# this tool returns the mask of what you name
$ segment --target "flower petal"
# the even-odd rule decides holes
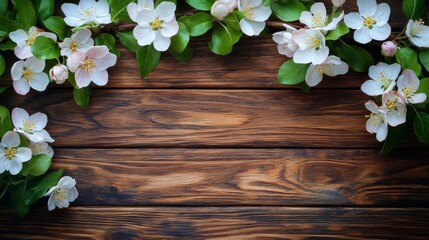
[[[103,86],[107,84],[108,82],[108,72],[105,70],[101,71],[94,71],[90,72],[90,79],[98,86]]]
[[[176,5],[174,3],[170,2],[162,2],[156,7],[156,11],[159,19],[165,22],[167,22],[172,21],[175,16]]]
[[[14,160],[10,161],[10,166],[9,171],[11,175],[15,175],[19,173],[22,169],[22,163],[21,163],[17,161],[12,161]]]
[[[369,30],[369,34],[372,39],[380,41],[384,41],[385,40],[390,36],[391,32],[391,28],[389,24],[384,24],[386,25],[380,26],[374,25],[372,29]]]
[[[2,146],[6,148],[9,148],[16,147],[20,144],[20,140],[19,136],[16,132],[12,131],[8,131],[2,138],[1,143]]]
[[[48,203],[48,210],[50,211],[54,210],[56,205],[55,204],[55,197],[54,195],[56,194],[52,194],[49,198],[47,205]]]
[[[84,29],[86,28],[82,29],[81,29],[74,33],[71,37],[71,39],[75,42],[82,44],[87,42],[90,38],[92,33],[89,29]]]
[[[425,93],[419,93],[414,95],[409,99],[409,101],[410,103],[415,104],[422,103],[426,101],[427,97]]]
[[[77,199],[78,195],[78,192],[76,188],[74,187],[72,188],[66,193],[67,199],[69,202],[73,202]]]
[[[30,149],[26,147],[21,147],[17,149],[17,152],[15,156],[17,161],[22,162],[26,162],[32,159],[32,153],[31,149]]]
[[[362,91],[366,94],[370,96],[378,96],[382,94],[383,94],[383,90],[381,89],[380,85],[379,85],[373,80],[367,80],[367,81],[363,83],[361,87],[361,91]]]
[[[28,40],[28,35],[24,30],[20,29],[17,30],[9,33],[9,37],[12,41],[16,43],[18,47],[21,47],[26,46],[26,40]]]
[[[377,22],[376,25],[379,26],[385,25],[388,22],[390,15],[391,10],[389,5],[386,3],[382,3],[378,5],[377,8],[374,18],[375,18]]]
[[[376,138],[379,142],[381,142],[385,140],[387,136],[388,132],[388,128],[387,124],[382,124],[377,131]]]
[[[16,107],[12,111],[11,117],[12,115],[12,121],[15,128],[22,128],[25,120],[29,119],[29,114],[24,109]]]
[[[363,25],[363,20],[362,16],[355,12],[347,14],[344,17],[344,21],[346,25],[350,28],[354,29],[358,29],[362,27]]]
[[[177,34],[179,29],[179,27],[178,23],[174,18],[172,21],[168,22],[164,22],[162,27],[160,31],[161,31],[161,34],[165,37],[171,37]]]
[[[369,43],[372,39],[370,35],[370,29],[366,27],[364,27],[357,29],[354,33],[354,39],[355,41],[360,43],[363,44]]]
[[[117,60],[117,56],[116,55],[111,53],[108,53],[103,57],[95,60],[95,65],[96,65],[95,69],[98,71],[101,71],[106,70],[106,69],[115,65]]]
[[[308,69],[305,78],[305,82],[306,82],[308,86],[313,87],[319,84],[322,80],[323,76],[318,70],[318,68],[319,66],[311,64]]]
[[[33,78],[29,80],[29,84],[31,87],[32,88],[40,92],[43,91],[45,91],[49,83],[49,78],[47,74],[43,72],[41,73],[37,73]]]
[[[35,73],[39,73],[43,72],[43,71],[45,67],[45,62],[44,60],[40,60],[34,57],[29,57],[24,63],[24,67],[25,67],[32,70]]]
[[[47,124],[47,116],[48,115],[38,112],[29,117],[29,120],[32,121],[35,125],[35,131],[39,131],[45,128]]]
[[[57,184],[59,188],[67,190],[73,189],[71,188],[75,187],[76,183],[75,179],[69,176],[64,176],[59,180],[58,184]]]
[[[31,47],[30,46],[26,46],[20,47],[16,46],[14,50],[14,54],[20,59],[25,59],[33,56],[31,51]]]
[[[14,82],[15,81],[19,81],[21,79],[24,66],[24,62],[25,61],[21,60],[14,63],[11,69],[11,76]]]
[[[171,39],[163,36],[162,35],[159,31],[157,33],[156,31],[156,36],[154,42],[154,48],[159,51],[165,51],[169,48],[171,41]]]
[[[377,5],[376,0],[357,0],[357,3],[360,15],[364,17],[372,16],[376,13],[377,7]]]
[[[83,69],[82,68],[78,68],[77,72],[76,70],[75,79],[76,83],[79,88],[87,87],[91,82],[91,77],[89,73]]]
[[[85,53],[88,58],[94,59],[98,59],[102,58],[108,54],[109,53],[109,49],[104,45],[100,46],[96,46],[92,47],[85,52],[87,53]]]
[[[142,46],[150,45],[155,39],[155,33],[152,29],[148,28],[144,28],[139,26],[136,26],[133,31],[133,34],[134,36],[137,40],[139,45]]]
[[[30,85],[22,78],[21,80],[17,81],[13,81],[13,85],[14,89],[18,94],[22,95],[26,95],[30,90]]]

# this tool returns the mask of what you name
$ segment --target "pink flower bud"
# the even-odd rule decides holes
[[[212,5],[211,10],[211,15],[217,19],[217,20],[221,21],[234,10],[237,6],[237,0],[218,0]]]
[[[338,8],[339,7],[341,7],[345,2],[345,0],[332,0],[333,5]]]
[[[68,78],[68,70],[67,66],[63,65],[55,65],[49,72],[50,78],[58,84],[61,84],[65,82]]]
[[[397,46],[391,41],[386,41],[382,44],[381,48],[382,48],[381,52],[383,56],[389,57],[393,57],[395,55],[397,48]]]

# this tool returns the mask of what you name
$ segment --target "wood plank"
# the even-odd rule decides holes
[[[406,209],[388,208],[298,208],[276,207],[187,207],[183,208],[171,207],[160,208],[146,207],[72,207],[74,208],[49,213],[45,208],[34,209],[26,219],[17,219],[12,213],[2,211],[0,218],[0,229],[2,238],[9,239],[176,239],[309,239],[331,238],[352,239],[426,239],[429,234],[429,209],[413,208]]]
[[[335,98],[331,90],[315,91],[309,94],[305,94],[298,90],[93,90],[92,103],[87,110],[80,109],[73,101],[70,91],[52,90],[41,94],[34,94],[30,97],[21,97],[8,90],[3,99],[9,99],[5,106],[20,106],[31,112],[41,111],[49,114],[48,130],[57,141],[54,146],[59,147],[219,147],[255,147],[259,148],[286,147],[367,148],[380,148],[374,137],[366,132],[364,115],[368,114],[363,105],[368,98],[359,90],[347,90],[335,91]]]
[[[56,149],[53,167],[66,169],[66,174],[78,179],[79,196],[76,205],[217,205],[256,205],[319,206],[324,205],[335,206],[416,206],[429,207],[429,163],[426,158],[429,154],[429,150],[419,150],[397,151],[389,157],[380,156],[377,150],[264,149]],[[41,204],[46,205],[44,199]]]

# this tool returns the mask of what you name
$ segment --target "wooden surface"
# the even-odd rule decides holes
[[[380,144],[365,131],[364,104],[369,98],[358,89],[367,78],[366,74],[350,73],[345,76],[324,79],[322,83],[308,94],[303,93],[297,88],[276,83],[277,70],[286,59],[278,54],[270,36],[254,38],[244,38],[227,57],[214,56],[207,48],[207,37],[193,39],[194,59],[186,63],[179,63],[165,53],[157,69],[143,81],[139,77],[135,57],[120,47],[122,56],[110,71],[109,85],[93,89],[91,105],[84,111],[74,104],[69,85],[53,86],[44,93],[32,93],[22,98],[9,89],[0,104],[23,107],[30,112],[43,111],[49,116],[48,130],[56,140],[53,168],[66,168],[65,173],[77,178],[80,197],[66,210],[47,212],[46,199],[39,201],[26,219],[20,219],[4,207],[0,207],[0,239],[277,239],[309,239],[330,238],[353,239],[427,239],[429,235],[429,149],[417,143],[413,137],[387,157],[379,155]],[[388,1],[392,8],[392,27],[396,32],[405,22],[400,11],[402,1]],[[1,85],[10,85],[10,77],[5,77]],[[347,9],[356,9],[354,5],[348,2]],[[9,57],[9,64],[16,60]]]

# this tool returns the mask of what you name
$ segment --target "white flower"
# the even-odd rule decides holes
[[[365,44],[371,41],[372,39],[380,41],[386,40],[390,36],[391,28],[388,22],[390,14],[390,8],[388,4],[384,3],[377,5],[376,0],[357,0],[357,4],[359,9],[359,13],[355,12],[345,15],[344,20],[345,24],[350,28],[355,29],[354,36],[355,41],[360,43]]]
[[[419,19],[419,20],[412,21],[414,20],[409,20],[406,28],[406,35],[412,44],[418,47],[420,47],[429,48],[429,26],[425,26],[423,20]]]
[[[368,80],[362,84],[361,89],[364,93],[370,96],[378,96],[386,93],[390,91],[394,88],[396,84],[396,80],[401,70],[401,66],[396,63],[389,65],[385,63],[380,62],[375,66],[371,66],[369,69],[369,75],[372,80]]]
[[[418,90],[420,82],[418,78],[414,72],[411,70],[407,69],[402,72],[402,74],[398,79],[397,85],[398,87],[398,95],[403,98],[405,102],[415,104],[425,102],[427,97],[425,93],[420,93],[416,94],[417,89]]]
[[[333,19],[330,23],[328,23],[328,19],[329,19],[327,15],[326,10],[324,3],[320,2],[317,3],[313,4],[310,9],[311,12],[305,11],[302,12],[300,17],[299,20],[300,22],[306,25],[310,28],[318,29],[322,31],[326,31],[333,30],[337,27],[338,23],[343,19],[344,13],[343,11],[338,17]]]
[[[149,45],[153,43],[156,50],[161,51],[166,51],[169,47],[171,43],[171,39],[170,38],[178,33],[179,27],[177,22],[175,16],[176,5],[171,2],[162,2],[154,9],[144,9],[138,12],[135,19],[138,24],[133,30],[133,34],[137,40],[139,45],[144,46]]]
[[[225,17],[231,13],[237,6],[237,0],[216,0],[212,6],[211,9],[211,15],[215,18],[220,21],[223,21]]]
[[[129,4],[128,4],[127,8],[128,14],[133,21],[136,22],[137,13],[144,9],[154,10],[154,1],[152,0],[138,0],[137,4],[133,2]]]
[[[49,144],[45,142],[30,142],[29,147],[31,150],[33,155],[45,154],[51,157],[52,158],[54,154],[54,152],[51,146],[47,145]]]
[[[370,134],[376,133],[376,139],[380,142],[385,140],[387,136],[388,130],[388,126],[386,121],[385,120],[385,114],[382,112],[380,112],[378,107],[373,101],[369,101],[365,103],[365,107],[372,113],[370,115],[365,117],[369,118],[366,123],[366,129]]]
[[[40,29],[34,26],[33,26],[29,29],[28,33],[21,29],[19,29],[9,34],[10,39],[17,44],[17,45],[14,50],[15,55],[19,58],[21,59],[25,59],[33,56],[31,51],[31,47],[34,43],[36,37],[41,36],[53,39],[56,43],[57,39],[57,36],[53,33],[48,32],[44,32],[43,29]]]
[[[385,120],[390,126],[394,127],[399,125],[405,123],[406,119],[406,115],[407,109],[405,101],[400,97],[398,95],[396,91],[390,91],[382,96],[382,107],[380,107],[380,112],[381,112],[385,114]]]
[[[322,79],[324,74],[333,77],[339,75],[345,74],[347,73],[349,68],[348,65],[339,58],[336,56],[332,55],[328,57],[326,61],[319,65],[315,65],[311,64],[308,69],[306,75],[305,80],[308,86],[312,87],[315,86],[320,83]]]
[[[69,57],[71,54],[77,51],[85,51],[91,47],[94,46],[94,41],[91,37],[91,31],[88,29],[80,29],[71,36],[71,38],[65,38],[63,42],[58,45],[61,47],[61,55]]]
[[[342,6],[345,2],[345,0],[332,0],[332,4],[336,7],[337,7],[337,8]]]
[[[55,209],[55,207],[62,208],[67,208],[69,205],[69,203],[74,201],[78,196],[78,192],[75,186],[77,184],[76,183],[75,179],[74,179],[69,176],[64,176],[59,180],[58,184],[50,189],[44,196],[50,196],[48,202],[48,210],[51,211]]]
[[[52,139],[48,132],[44,129],[47,123],[47,118],[46,114],[38,112],[30,116],[24,109],[18,108],[14,108],[12,112],[12,120],[14,127],[14,131],[22,134],[32,142],[49,142],[51,143],[55,141]]]
[[[286,24],[283,25],[286,27],[286,31],[282,31],[274,33],[273,36],[273,40],[278,44],[277,48],[280,55],[285,55],[290,58],[292,58],[295,53],[298,49],[298,46],[293,39],[293,31],[296,31],[296,29]]]
[[[294,32],[293,37],[294,41],[298,44],[299,48],[295,53],[293,57],[294,62],[304,64],[311,63],[315,65],[323,63],[327,58],[329,54],[329,49],[325,43],[325,38],[323,34],[319,30],[313,29],[301,29]]]
[[[262,0],[238,0],[238,10],[244,13],[245,17],[240,22],[240,27],[243,33],[249,36],[256,36],[260,34],[265,27],[265,22],[270,16],[272,12],[270,7],[263,6]]]
[[[381,47],[382,49],[381,51],[382,55],[387,57],[391,57],[395,56],[396,50],[397,52],[397,48],[396,44],[391,41],[387,41],[383,42],[383,43]]]
[[[11,76],[13,80],[13,86],[16,92],[21,95],[25,95],[30,91],[30,87],[38,91],[45,91],[49,83],[49,78],[47,74],[43,72],[45,65],[45,60],[40,60],[34,57],[31,57],[25,60],[21,60],[15,63],[14,64],[11,69]]]
[[[32,153],[30,149],[25,147],[18,147],[20,144],[20,140],[19,135],[15,132],[9,131],[2,137],[0,151],[0,174],[5,171],[9,171],[13,175],[18,174],[22,169],[22,163],[30,160],[32,156]]]
[[[68,78],[68,70],[67,66],[60,64],[55,66],[49,71],[50,78],[58,84],[61,84],[65,82]]]
[[[75,79],[76,83],[79,88],[86,87],[92,82],[99,86],[103,86],[107,84],[108,80],[108,74],[106,69],[115,65],[117,59],[116,55],[110,53],[106,46],[95,46],[90,48],[85,52],[76,52],[71,55],[67,60],[67,64],[71,72],[75,72]]]
[[[61,9],[65,16],[64,20],[67,25],[72,27],[76,27],[85,24],[106,24],[111,23],[111,18],[109,10],[109,6],[106,0],[100,0],[97,2],[94,0],[81,0],[78,5],[70,3],[65,3],[61,5]]]

